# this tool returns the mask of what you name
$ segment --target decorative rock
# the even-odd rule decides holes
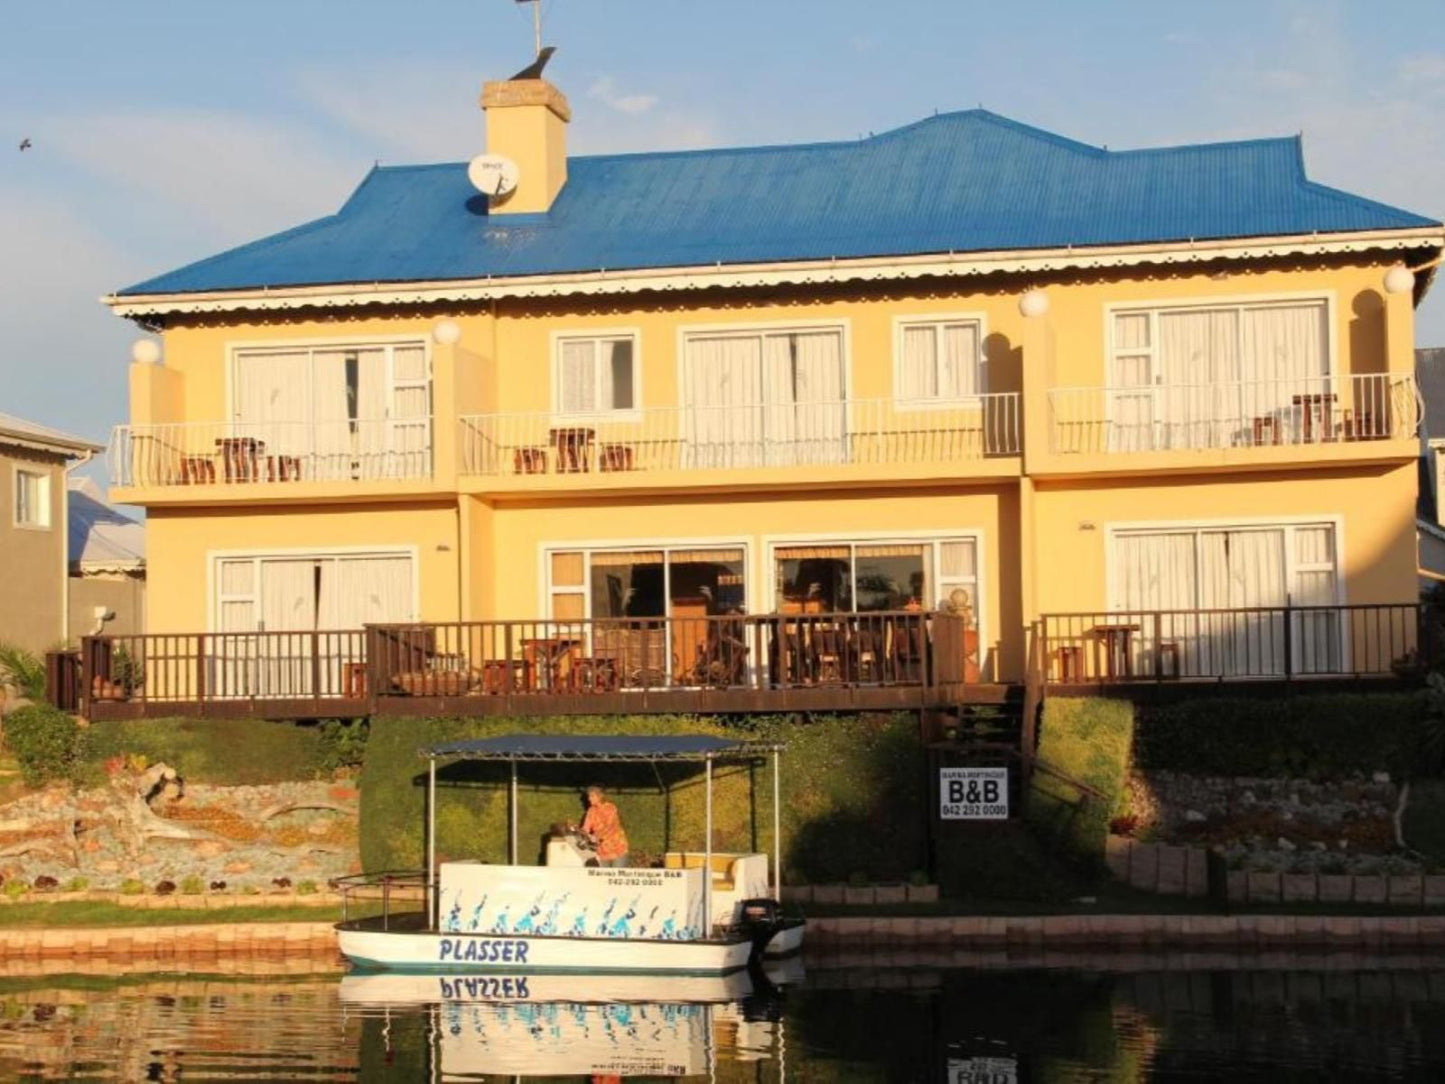
[[[1375,771],[1372,776],[1372,781],[1377,784],[1389,784],[1391,781],[1390,773],[1385,771]]]
[[[1207,816],[1195,809],[1190,809],[1185,811],[1184,816],[1184,820],[1189,823],[1199,824],[1207,821]]]

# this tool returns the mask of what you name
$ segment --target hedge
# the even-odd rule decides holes
[[[222,785],[254,785],[311,779],[330,774],[334,759],[326,727],[249,719],[162,719],[97,722],[85,731],[81,756],[94,767],[117,755],[144,756],[149,763],[164,762],[175,768],[184,780]]]
[[[1054,698],[1046,701],[1039,733],[1037,756],[1041,762],[1101,793],[1103,797],[1087,797],[1069,783],[1044,771],[1036,771],[1026,806],[1026,815],[1030,823],[1057,839],[1064,853],[1091,867],[1102,864],[1109,825],[1121,803],[1135,736],[1135,709],[1123,700]]]
[[[25,784],[38,787],[53,780],[73,778],[77,770],[82,733],[74,718],[48,705],[38,704],[21,707],[4,718],[4,745],[15,757]]]
[[[1426,696],[1423,692],[1382,692],[1297,695],[1271,699],[1207,698],[1139,707],[1134,757],[1138,768],[1204,775],[1241,776],[1294,776],[1319,779],[1383,770],[1399,778],[1411,776],[1418,765],[1425,736]]]
[[[925,863],[925,761],[914,716],[904,713],[856,716],[754,717],[740,723],[680,716],[531,718],[527,719],[375,719],[367,744],[361,786],[362,861],[366,870],[417,868],[424,863],[425,762],[417,751],[430,743],[514,732],[659,734],[698,733],[787,742],[783,763],[784,876],[791,881],[836,881],[859,872],[874,880],[901,880]],[[552,823],[581,819],[583,788],[594,782],[606,787],[617,801],[636,862],[652,860],[668,849],[700,849],[704,841],[704,790],[700,768],[682,765],[562,765],[522,764],[519,769],[519,837],[522,863],[540,861],[543,841]],[[452,762],[438,771],[438,857],[506,861],[508,766]],[[756,768],[719,767],[714,792],[714,849],[772,850],[772,777],[770,764]]]

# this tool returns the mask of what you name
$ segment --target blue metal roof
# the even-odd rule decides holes
[[[1117,152],[1086,145],[979,110],[939,115],[890,132],[851,142],[569,158],[567,183],[548,213],[493,217],[467,179],[465,163],[375,168],[338,213],[131,286],[121,296],[312,285],[466,279],[591,271],[1218,239],[1433,226],[1436,221],[1308,181],[1298,137]]]
[[[703,760],[710,757],[726,759],[751,756],[782,747],[773,743],[731,740],[705,735],[556,735],[525,733],[482,739],[463,740],[435,745],[421,749],[422,756],[498,760],[589,760],[602,761]]]

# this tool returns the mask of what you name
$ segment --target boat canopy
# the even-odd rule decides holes
[[[743,760],[783,750],[783,743],[733,740],[707,735],[577,735],[516,734],[443,743],[420,749],[420,755],[429,759],[448,758],[501,761],[630,761],[634,762]]]

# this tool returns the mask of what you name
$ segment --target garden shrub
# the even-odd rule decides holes
[[[168,763],[185,780],[223,785],[252,785],[307,780],[329,775],[323,726],[249,719],[176,719],[110,721],[93,725],[86,732],[82,757],[98,773],[99,764],[112,757],[144,758],[144,763]]]
[[[319,727],[320,751],[320,767],[325,773],[352,772],[360,769],[363,763],[370,724],[367,719],[349,720],[329,719],[322,722]]]
[[[696,733],[785,742],[782,808],[785,870],[815,883],[842,881],[859,869],[875,880],[900,881],[923,862],[925,843],[925,760],[913,714],[754,718],[739,722],[679,716],[589,717],[454,720],[376,719],[367,742],[361,791],[361,856],[365,869],[418,868],[424,861],[425,762],[417,750],[432,743],[513,733],[673,734]],[[653,861],[668,849],[699,849],[704,843],[704,790],[701,766],[591,764],[523,764],[520,769],[520,861],[539,862],[544,838],[553,822],[581,820],[583,788],[594,782],[606,787],[618,802],[635,862]],[[505,764],[453,763],[438,769],[438,857],[506,861],[509,768]],[[718,850],[772,850],[772,775],[771,764],[718,766],[715,773],[713,846]]]
[[[30,705],[18,709],[6,716],[4,723],[5,744],[17,760],[24,781],[31,786],[39,786],[54,780],[71,778],[76,771],[80,747],[80,727],[74,718],[48,705]]]
[[[1046,702],[1040,729],[1037,756],[1040,761],[1089,786],[1102,795],[1083,797],[1078,789],[1044,771],[1035,771],[1024,811],[1031,824],[1056,839],[1065,854],[1090,866],[1101,865],[1110,822],[1121,807],[1135,733],[1135,709],[1123,700],[1053,698]]]
[[[1424,692],[1343,693],[1339,692],[1269,698],[1203,698],[1165,704],[1140,705],[1134,754],[1137,766],[1146,770],[1165,770],[1197,775],[1298,777],[1324,779],[1383,770],[1400,779],[1416,771],[1427,739],[1427,698]]]

